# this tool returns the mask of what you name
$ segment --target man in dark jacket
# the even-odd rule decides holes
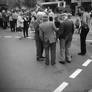
[[[23,30],[24,38],[27,37],[28,37],[28,33],[29,23],[29,18],[26,16],[24,16],[24,26]]]
[[[69,18],[72,18],[68,15],[65,15],[64,20],[62,23],[61,28],[61,32],[64,32],[60,34],[62,35],[59,36],[60,44],[60,59],[59,63],[64,64],[66,63],[64,62],[66,62],[70,63],[71,61],[71,57],[70,50],[72,38],[74,31],[74,24],[72,20]]]

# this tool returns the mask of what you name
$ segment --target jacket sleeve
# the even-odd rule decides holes
[[[74,32],[75,28],[74,27],[74,23],[72,21],[72,35]]]
[[[39,25],[39,36],[42,41],[44,41],[44,33]]]
[[[59,30],[57,32],[57,37],[60,38],[62,37],[64,30],[64,23],[62,23],[64,22],[60,23]]]
[[[54,31],[56,31],[57,32],[59,28],[56,27],[55,22],[52,23],[52,24]]]

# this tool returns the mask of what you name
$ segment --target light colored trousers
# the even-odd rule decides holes
[[[67,61],[65,60],[71,61],[71,54],[70,50],[72,39],[72,34],[68,35],[65,39],[63,38],[60,39],[60,59],[59,57],[60,61]]]

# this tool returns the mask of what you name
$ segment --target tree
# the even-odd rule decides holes
[[[37,0],[25,0],[25,5],[29,7],[35,7],[37,2]]]

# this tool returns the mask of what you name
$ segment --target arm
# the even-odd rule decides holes
[[[56,32],[60,29],[55,26],[55,22],[53,22],[53,28]]]
[[[40,27],[39,28],[39,36],[42,41],[44,41],[44,33]]]

